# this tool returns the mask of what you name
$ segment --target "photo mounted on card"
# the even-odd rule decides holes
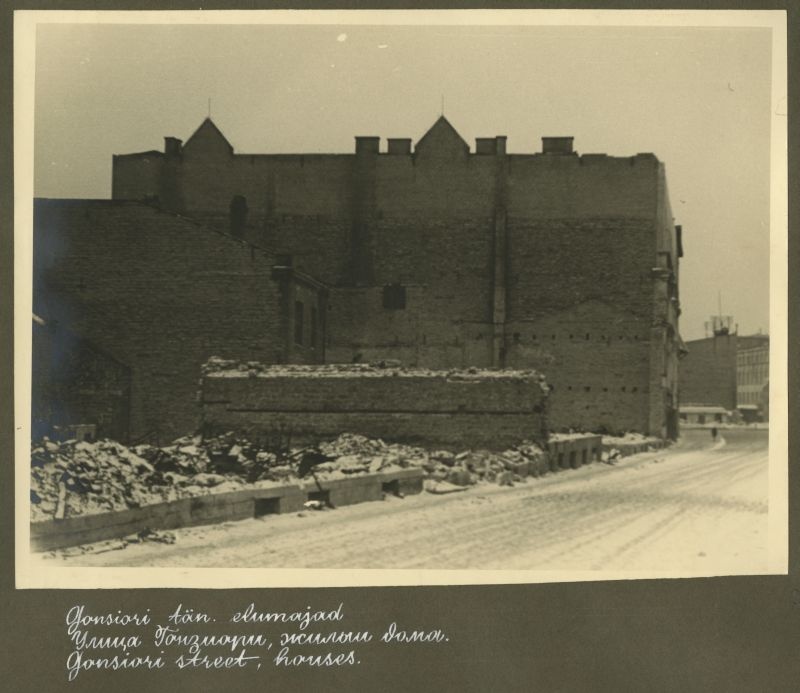
[[[787,568],[786,39],[782,12],[482,11],[18,12],[15,20],[17,587],[27,588],[307,586],[513,583],[785,573]]]

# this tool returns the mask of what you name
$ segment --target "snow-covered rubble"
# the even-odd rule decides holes
[[[602,441],[604,445],[642,444],[648,444],[654,442],[659,442],[658,438],[650,436],[646,436],[640,433],[634,432],[626,432],[625,434],[616,436],[603,435]]]
[[[214,357],[210,357],[202,367],[203,376],[222,377],[296,377],[309,378],[351,377],[356,375],[360,377],[442,377],[467,380],[496,378],[505,379],[534,378],[545,386],[545,377],[537,371],[529,369],[518,369],[482,368],[472,367],[457,369],[435,369],[416,367],[405,367],[398,361],[389,359],[372,363],[343,363],[304,365],[306,364],[265,364],[255,361],[242,362]]]
[[[212,488],[218,492],[242,487],[242,481],[206,472],[208,459],[176,446],[157,448],[145,445],[131,448],[110,440],[91,442],[69,440],[59,443],[45,439],[31,447],[31,520],[36,521],[133,508],[209,492]]]
[[[164,448],[142,445],[129,448],[115,441],[79,442],[72,440],[60,443],[44,439],[31,445],[31,521],[38,521],[119,510],[200,495],[242,489],[254,484],[258,486],[292,482],[304,478],[329,479],[408,468],[421,468],[429,481],[463,487],[484,481],[508,486],[545,467],[545,452],[535,443],[526,442],[500,453],[483,450],[433,450],[402,444],[389,444],[384,441],[346,433],[333,440],[310,447],[278,451],[271,450],[228,432],[218,437],[203,439],[199,436],[183,438]]]

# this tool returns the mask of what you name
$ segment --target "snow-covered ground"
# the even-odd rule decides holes
[[[767,572],[767,431],[726,430],[715,444],[707,431],[687,431],[677,446],[623,459],[615,465],[595,464],[516,484],[511,488],[481,483],[460,493],[443,496],[424,494],[321,511],[310,511],[176,531],[175,544],[142,543],[120,550],[53,558],[53,562],[68,565],[300,568],[376,568],[679,571],[726,574]]]

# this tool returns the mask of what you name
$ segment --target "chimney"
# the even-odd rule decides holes
[[[172,157],[179,156],[182,150],[182,140],[174,137],[164,137],[165,144],[164,149],[165,153],[168,157]]]
[[[390,138],[387,140],[388,146],[388,154],[399,155],[407,155],[411,154],[411,144],[412,140],[409,138]]]
[[[542,152],[545,154],[556,154],[560,155],[567,154],[573,154],[573,143],[574,137],[542,137]]]
[[[497,136],[492,138],[476,138],[476,154],[483,155],[493,155],[498,154],[503,156],[506,152],[506,136]]]
[[[355,136],[356,146],[356,154],[377,154],[379,150],[380,137],[368,136]]]

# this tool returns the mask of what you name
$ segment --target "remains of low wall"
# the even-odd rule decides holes
[[[200,395],[204,431],[209,434],[232,430],[254,439],[273,437],[277,434],[291,438],[292,443],[323,439],[350,432],[384,440],[424,445],[502,449],[526,439],[540,441],[546,438],[546,409],[548,389],[543,376],[533,371],[491,370],[434,370],[364,365],[280,366],[240,365],[211,359],[204,370]]]

